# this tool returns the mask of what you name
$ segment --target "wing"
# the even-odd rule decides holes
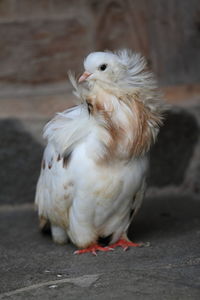
[[[84,140],[90,132],[91,124],[91,120],[89,117],[87,106],[83,105],[80,105],[67,110],[65,112],[57,114],[55,118],[50,121],[44,128],[44,136],[48,142],[44,152],[41,167],[41,173],[37,184],[35,202],[38,207],[40,219],[43,220],[41,226],[45,224],[44,220],[50,220],[50,222],[60,226],[67,226],[67,219],[69,208],[73,200],[73,194],[72,175],[69,170],[68,166],[70,161],[71,156],[76,146]]]
[[[89,115],[88,111],[87,104],[81,104],[83,105],[76,106],[56,115],[54,119],[53,119],[45,126],[44,131],[44,136],[48,141],[48,142],[52,144],[57,152],[61,155],[70,149],[73,149],[77,143],[78,143],[88,135],[91,129],[90,124],[92,121]]]

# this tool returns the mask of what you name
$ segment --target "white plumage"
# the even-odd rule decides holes
[[[107,52],[96,52],[89,54],[84,63],[85,71],[77,84],[74,78],[70,75],[72,83],[75,88],[75,93],[80,101],[79,105],[58,114],[45,126],[44,133],[47,143],[43,158],[40,177],[38,181],[35,200],[38,207],[41,228],[48,221],[50,221],[53,240],[59,243],[64,243],[69,239],[79,248],[85,248],[94,249],[93,245],[101,242],[109,244],[115,243],[122,237],[126,237],[126,233],[132,219],[142,203],[145,183],[145,176],[148,164],[146,154],[151,144],[155,141],[162,118],[163,107],[153,74],[145,70],[146,66],[144,58],[139,55],[127,50],[123,50],[115,53]]]

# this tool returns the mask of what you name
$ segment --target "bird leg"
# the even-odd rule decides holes
[[[88,247],[88,248],[77,250],[73,253],[76,254],[91,253],[96,256],[97,256],[96,250],[97,251],[101,251],[105,252],[107,251],[111,251],[114,249],[111,247],[103,247],[97,244],[94,244]]]

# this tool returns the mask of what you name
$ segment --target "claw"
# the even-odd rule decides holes
[[[147,247],[151,246],[150,242],[144,242],[146,243],[141,243],[139,244],[141,248],[142,247]]]
[[[124,247],[122,247],[123,249],[123,251],[127,251],[128,250],[128,246]]]
[[[109,251],[114,251],[114,248],[110,247],[108,247]]]

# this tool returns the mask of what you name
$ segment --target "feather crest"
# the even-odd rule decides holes
[[[146,60],[141,54],[132,52],[133,51],[126,49],[122,49],[124,50],[118,50],[116,53],[120,62],[124,67],[125,65],[125,70],[122,74],[121,79],[120,77],[121,82],[120,86],[124,85],[128,88],[142,88],[153,89],[157,88],[157,85],[156,80],[152,72],[148,71],[147,70],[147,64]]]

